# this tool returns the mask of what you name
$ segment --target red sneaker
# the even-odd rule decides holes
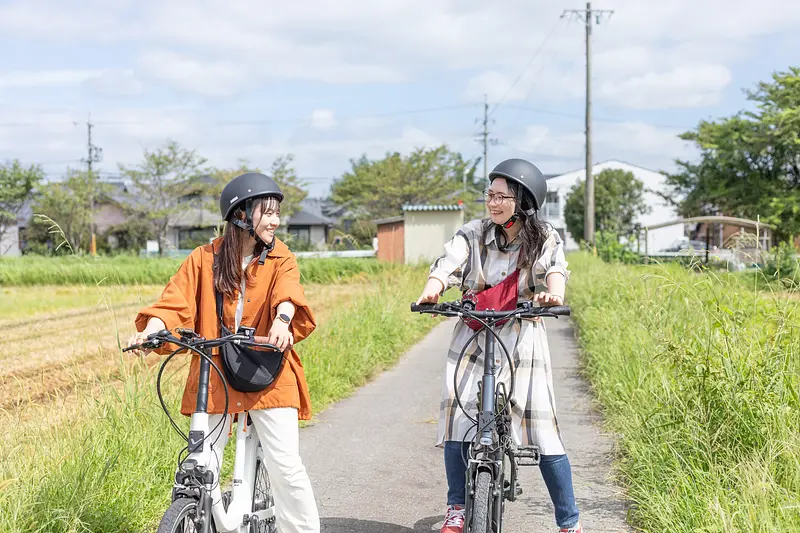
[[[559,533],[583,533],[582,527],[579,521],[578,523],[570,528],[563,528],[559,529]]]
[[[443,525],[439,533],[462,533],[465,519],[465,510],[463,506],[457,505],[452,506],[448,506],[448,508]]]

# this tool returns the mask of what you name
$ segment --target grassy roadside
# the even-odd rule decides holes
[[[124,376],[120,393],[111,386],[100,396],[82,421],[44,429],[30,428],[16,438],[14,446],[0,450],[0,530],[12,532],[94,532],[151,531],[167,505],[178,452],[182,446],[159,406],[154,384],[157,367],[147,371],[143,364],[137,371]],[[418,294],[426,271],[419,269],[397,269],[393,272],[375,276],[371,290],[359,297],[342,313],[336,313],[297,347],[306,368],[315,412],[346,396],[382,369],[392,365],[406,349],[416,342],[437,322],[409,312],[408,305]],[[183,384],[174,381],[165,387],[167,404],[176,412]],[[188,421],[177,415],[185,428]]]
[[[182,263],[183,259],[160,258],[140,258],[131,256],[103,257],[94,258],[74,256],[51,257],[24,256],[17,258],[0,258],[0,286],[65,285],[94,285],[100,283],[107,285],[165,284]],[[380,263],[374,258],[298,258],[302,283],[334,283],[358,275],[369,275],[396,268],[393,264]]]
[[[800,317],[797,299],[771,298],[754,288],[747,289],[740,280],[721,278],[711,274],[691,274],[678,266],[632,267],[604,263],[583,253],[570,256],[572,274],[569,293],[588,376],[606,415],[609,428],[617,434],[622,453],[618,463],[630,498],[634,501],[633,522],[647,532],[797,531],[800,523]]]

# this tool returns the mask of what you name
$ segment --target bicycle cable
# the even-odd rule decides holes
[[[512,396],[515,386],[515,373],[513,362],[507,347],[501,338],[487,322],[482,319],[471,316],[471,318],[481,323],[485,328],[474,332],[469,339],[464,345],[459,355],[454,372],[453,382],[454,388],[454,396],[459,407],[465,414],[470,421],[477,425],[477,419],[470,416],[461,402],[457,384],[458,370],[463,359],[467,349],[474,340],[484,329],[492,334],[499,343],[502,348],[508,362],[511,379],[511,386]],[[487,426],[498,418],[500,413],[506,408],[511,401],[511,396],[509,396],[499,413],[496,414],[479,432],[483,431]],[[497,322],[509,318],[518,311],[516,310],[508,312],[509,314],[497,318],[492,321],[492,326]]]
[[[172,352],[164,361],[161,365],[157,377],[156,388],[160,403],[164,411],[172,426],[181,437],[188,442],[188,437],[179,427],[172,417],[169,410],[165,404],[161,388],[161,381],[163,373],[169,361],[176,355],[184,350],[190,350],[195,352],[208,361],[220,377],[222,381],[225,394],[225,407],[223,411],[223,415],[220,420],[199,443],[201,446],[207,442],[210,435],[215,433],[227,418],[229,405],[229,393],[227,383],[225,382],[224,375],[212,358],[199,349],[186,343],[171,341],[173,343],[179,345],[179,348]],[[184,450],[188,451],[188,446],[179,452],[179,466],[184,462],[181,456]],[[217,436],[212,445],[216,444],[221,436],[221,432]]]

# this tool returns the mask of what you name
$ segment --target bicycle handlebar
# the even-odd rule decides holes
[[[489,310],[479,311],[463,306],[461,301],[453,301],[434,304],[411,304],[411,311],[413,312],[437,314],[450,317],[456,317],[464,315],[480,319],[512,318],[510,317],[523,318],[570,316],[571,311],[570,307],[562,305],[558,306],[548,306],[534,307],[532,303],[526,302],[518,305],[515,310],[501,311]]]
[[[123,352],[139,349],[151,349],[156,348],[163,343],[174,343],[180,345],[187,345],[195,349],[216,347],[228,343],[234,343],[249,347],[266,348],[273,351],[280,352],[280,348],[272,344],[253,342],[252,331],[250,331],[250,335],[237,333],[214,339],[206,339],[200,336],[191,329],[181,328],[176,328],[176,333],[180,334],[180,338],[174,336],[166,329],[148,335],[147,340],[141,343],[124,348]]]

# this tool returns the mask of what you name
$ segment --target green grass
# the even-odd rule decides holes
[[[156,367],[149,372],[141,368],[123,380],[119,392],[110,386],[99,396],[81,419],[43,429],[27,425],[22,429],[10,429],[0,450],[0,530],[7,532],[113,532],[152,531],[168,504],[178,451],[183,447],[180,440],[170,427],[158,403],[154,383]],[[379,372],[395,363],[403,352],[422,337],[438,321],[409,312],[409,303],[415,299],[424,282],[426,270],[398,267],[394,273],[375,276],[374,287],[345,310],[319,326],[311,336],[297,346],[307,374],[315,414],[335,400],[344,398]],[[167,388],[167,404],[177,413],[183,383],[175,383]],[[184,429],[189,420],[177,415]],[[225,452],[231,453],[234,446],[231,442]]]
[[[572,275],[567,294],[578,328],[587,375],[604,410],[609,428],[618,435],[621,454],[618,463],[629,496],[635,503],[631,519],[646,532],[752,532],[800,531],[800,323],[797,300],[774,297],[733,277],[691,273],[677,265],[638,267],[608,264],[581,252],[570,257]]]
[[[101,283],[121,285],[144,284],[165,284],[180,266],[182,259],[162,258],[141,258],[129,256],[104,257],[76,256],[48,257],[36,256],[25,256],[18,258],[0,258],[0,286],[65,285],[80,285]],[[393,264],[379,262],[374,258],[298,258],[302,283],[333,283],[358,275],[368,275],[396,268]]]

